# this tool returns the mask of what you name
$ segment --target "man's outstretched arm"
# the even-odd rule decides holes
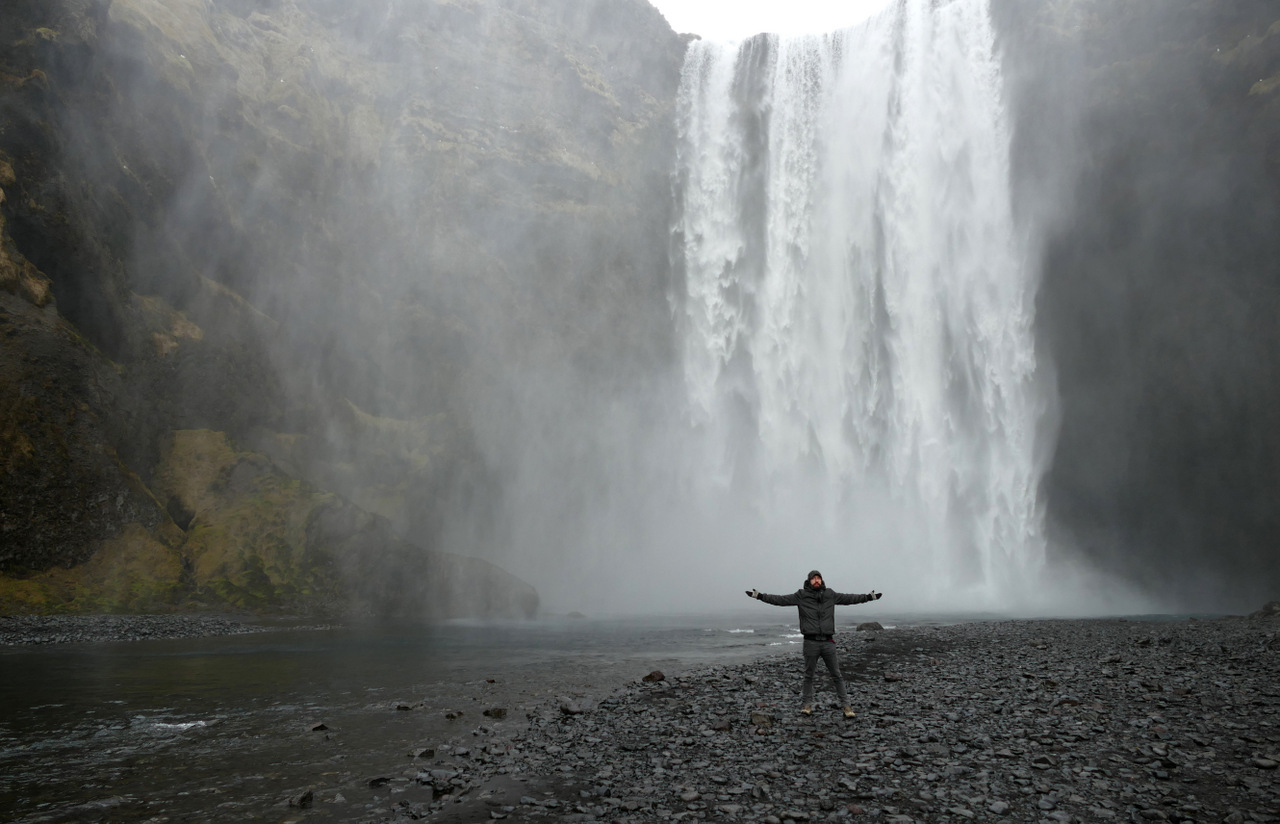
[[[747,596],[753,598],[757,599],[769,604],[779,606],[794,606],[798,604],[798,593],[787,595],[774,595],[760,592],[757,590],[753,589],[746,591]]]
[[[836,599],[835,603],[838,605],[853,605],[860,604],[880,599],[883,593],[873,591],[866,594],[854,594],[836,593]]]

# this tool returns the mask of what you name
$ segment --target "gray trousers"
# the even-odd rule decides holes
[[[822,659],[832,677],[840,706],[848,706],[849,702],[840,668],[837,646],[833,641],[816,641],[804,640],[803,645],[805,668],[802,702],[807,705],[812,704],[814,699],[814,680],[818,659]]]

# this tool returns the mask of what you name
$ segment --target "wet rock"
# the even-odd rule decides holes
[[[507,715],[507,711],[505,708],[495,707],[484,709],[483,715],[497,719],[504,719]]]
[[[558,702],[560,712],[565,715],[580,715],[590,712],[593,708],[591,702],[585,699],[574,699],[563,697]]]
[[[642,677],[642,681],[646,683],[654,683],[664,681],[666,676],[660,670],[655,670]]]
[[[1083,621],[973,623],[941,628],[901,627],[868,645],[851,633],[837,638],[859,715],[852,721],[839,716],[829,684],[819,683],[814,716],[795,716],[800,685],[797,656],[784,655],[688,672],[658,688],[633,681],[599,702],[605,714],[565,714],[553,700],[529,713],[529,724],[498,751],[484,747],[471,773],[432,784],[459,799],[499,771],[536,777],[567,787],[569,801],[522,802],[521,809],[588,822],[751,818],[756,821],[874,820],[879,821],[984,820],[1012,822],[1149,821],[1222,821],[1231,805],[1242,810],[1242,821],[1268,820],[1275,733],[1263,725],[1280,705],[1272,685],[1280,650],[1266,644],[1272,633],[1244,621],[1181,622],[1176,625],[1099,620]],[[1135,650],[1131,660],[1111,662],[1118,677],[1108,677],[1099,663],[1123,648]],[[886,684],[885,674],[901,674],[903,680]],[[1195,807],[1182,808],[1193,789]],[[1240,774],[1223,774],[1233,764]]]
[[[141,640],[191,638],[234,635],[271,631],[272,627],[244,622],[219,616],[191,615],[21,615],[17,616],[0,616],[0,645],[39,645],[64,643],[111,642]],[[316,629],[320,627],[293,627],[290,629]]]
[[[288,801],[288,806],[292,808],[306,809],[312,807],[314,800],[314,794],[312,790],[308,790],[290,797]]]
[[[884,628],[879,622],[872,621],[860,623],[856,626],[856,631],[863,632],[879,632],[884,630]]]
[[[1250,619],[1271,619],[1280,618],[1280,601],[1267,602],[1262,608],[1249,615]]]

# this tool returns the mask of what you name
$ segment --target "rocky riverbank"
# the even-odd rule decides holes
[[[826,820],[1048,822],[1121,821],[1227,822],[1275,821],[1280,812],[1276,767],[1280,759],[1279,623],[1270,618],[1167,621],[1085,620],[991,622],[843,634],[838,640],[858,718],[841,717],[828,683],[819,682],[818,709],[812,717],[799,716],[800,652],[629,685],[598,701],[572,695],[540,706],[517,723],[496,712],[468,733],[421,752],[404,773],[371,780],[382,792],[359,820],[648,822],[685,820],[778,822]],[[291,798],[300,820],[337,814],[343,797],[322,791]]]
[[[187,638],[244,634],[271,630],[275,627],[260,623],[252,623],[235,617],[214,615],[114,615],[0,616],[0,646],[126,641]]]

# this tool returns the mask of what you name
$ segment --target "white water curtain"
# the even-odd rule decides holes
[[[785,39],[763,36],[739,44],[692,43],[680,89],[677,250],[685,277],[674,302],[683,328],[685,382],[697,447],[692,463],[702,494],[735,500],[780,534],[801,523],[820,530],[829,550],[914,588],[923,599],[972,607],[1008,605],[1044,562],[1043,512],[1036,493],[1043,470],[1037,439],[1050,399],[1038,380],[1033,328],[1036,280],[1013,215],[1010,182],[1010,131],[1004,106],[1001,67],[986,3],[981,0],[903,0],[863,25],[830,35]]]

